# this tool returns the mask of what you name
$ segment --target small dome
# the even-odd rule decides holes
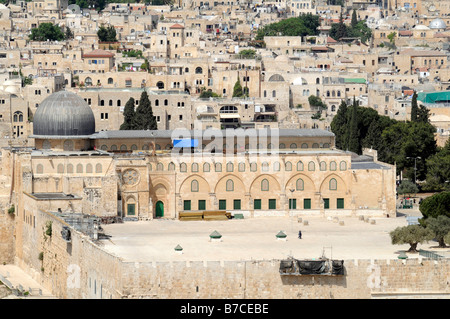
[[[50,136],[80,136],[95,134],[95,120],[93,112],[86,102],[80,97],[74,93],[66,91],[59,91],[46,98],[39,106],[34,116],[33,131],[33,135]]]
[[[446,29],[446,23],[441,19],[440,18],[436,18],[430,22],[429,27],[431,29]]]

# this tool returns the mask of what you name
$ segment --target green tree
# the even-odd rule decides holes
[[[349,124],[349,131],[348,138],[349,136],[348,145],[348,150],[352,152],[354,152],[358,154],[361,152],[361,145],[359,139],[360,135],[358,127],[359,118],[358,117],[358,104],[355,98],[352,106],[351,109],[351,116]]]
[[[412,98],[411,105],[411,120],[412,122],[416,122],[418,119],[418,108],[417,97],[417,93],[414,91]]]
[[[256,51],[252,49],[245,49],[240,51],[239,54],[242,57],[240,58],[249,59],[254,59],[256,55]]]
[[[398,122],[385,129],[381,135],[380,147],[378,151],[379,159],[384,162],[397,165],[397,173],[403,171],[405,176],[411,180],[415,180],[415,176],[419,180],[425,180],[426,176],[426,167],[425,163],[428,158],[436,153],[436,142],[434,137],[435,129],[430,123],[410,122]],[[417,170],[415,173],[415,164]],[[416,163],[414,160],[416,157]]]
[[[347,27],[344,23],[343,20],[342,12],[339,19],[339,23],[335,23],[331,25],[330,33],[330,37],[338,41],[339,41],[343,38],[347,37],[348,36],[348,32]]]
[[[439,245],[439,248],[446,248],[445,242],[444,238],[449,234],[450,230],[450,218],[446,216],[442,215],[440,215],[436,217],[437,218],[431,217],[427,218],[425,221],[426,228],[431,230],[434,235],[434,238],[438,241]]]
[[[421,106],[420,104],[417,114],[417,121],[420,122],[425,123],[429,123],[429,110],[422,104]]]
[[[398,245],[409,244],[410,246],[408,252],[413,253],[417,253],[417,245],[422,243],[427,242],[432,239],[432,232],[428,229],[419,225],[409,225],[402,227],[398,227],[394,230],[390,232],[391,242],[394,245]]]
[[[358,22],[356,10],[353,10],[351,21],[351,26],[352,28],[356,28]]]
[[[281,20],[281,21],[275,23],[269,24],[258,30],[255,40],[263,40],[265,36],[300,36],[317,35],[320,33],[317,29],[320,25],[319,16],[308,13],[300,16]]]
[[[100,42],[117,42],[116,36],[117,34],[115,29],[114,26],[110,26],[106,27],[103,25],[102,24],[99,28],[98,32],[97,30],[97,35],[99,39]]]
[[[421,203],[419,207],[420,211],[424,217],[424,219],[431,218],[436,218],[440,215],[450,217],[450,192],[448,191],[444,192],[437,193],[424,199]]]
[[[151,103],[148,96],[147,92],[144,90],[141,95],[137,109],[136,107],[135,121],[136,125],[136,129],[141,130],[157,130],[156,118],[153,114]]]
[[[419,190],[417,186],[412,182],[408,180],[402,180],[402,181],[398,187],[397,189],[397,193],[400,195],[406,195],[406,194],[410,195],[418,193]]]
[[[348,108],[347,103],[343,100],[340,105],[338,110],[332,121],[330,126],[332,131],[335,135],[335,144],[337,148],[343,150],[347,149],[348,145],[348,125],[349,121],[348,116]]]
[[[438,149],[437,153],[429,157],[426,161],[427,172],[426,179],[426,183],[424,186],[424,190],[433,191],[444,191],[442,190],[450,191],[450,138],[443,147]]]
[[[124,121],[122,125],[120,126],[120,130],[132,130],[136,129],[135,116],[135,102],[134,98],[130,98],[126,104],[124,108]]]
[[[60,27],[55,25],[52,23],[41,23],[38,28],[33,28],[29,37],[30,41],[61,41],[65,39],[65,34]]]
[[[239,77],[235,84],[233,89],[233,93],[232,97],[243,97],[244,95],[242,87],[240,81]]]
[[[395,38],[397,34],[396,32],[391,32],[387,37],[392,45],[395,45]]]

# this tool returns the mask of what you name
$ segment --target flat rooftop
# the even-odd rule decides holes
[[[392,218],[374,218],[375,224],[361,220],[357,217],[338,218],[345,223],[340,224],[331,218],[315,216],[304,216],[300,224],[297,217],[266,217],[247,219],[236,219],[216,221],[185,221],[160,219],[149,221],[130,221],[119,224],[102,225],[106,235],[112,236],[108,239],[101,240],[101,244],[104,249],[128,262],[185,261],[227,261],[283,259],[289,256],[299,259],[312,259],[321,257],[324,251],[326,258],[347,260],[356,259],[397,259],[400,251],[408,250],[410,245],[392,245],[389,232],[398,227],[407,225],[406,215]],[[222,242],[211,242],[209,235],[215,231],[222,235]],[[437,245],[436,241],[428,244],[419,244],[418,248],[427,250]],[[277,240],[276,235],[281,231],[288,235],[286,241]],[[174,251],[178,244],[183,248],[183,254],[178,254]],[[298,239],[298,230],[302,230],[302,239]],[[418,254],[410,255],[410,258],[418,258]],[[303,224],[305,220],[309,221],[307,227]],[[450,255],[450,248],[445,252]],[[440,253],[445,251],[436,250]]]

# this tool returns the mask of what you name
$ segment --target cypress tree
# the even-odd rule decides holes
[[[231,97],[241,97],[243,96],[243,92],[242,87],[240,83],[240,80],[239,77],[235,84],[233,90],[233,96]]]
[[[135,115],[136,129],[143,130],[156,130],[157,128],[156,118],[153,113],[150,100],[149,100],[147,92],[144,90],[141,95],[139,102],[139,106],[137,107]]]
[[[358,116],[358,102],[357,104],[355,97],[354,100],[351,111],[351,117],[349,125],[349,132],[348,149],[349,151],[354,152],[358,154],[360,151],[359,138],[358,121],[359,123]]]
[[[353,10],[351,22],[351,26],[352,28],[356,28],[358,22],[357,17],[356,10]]]
[[[417,98],[417,94],[414,90],[413,98],[412,96],[411,109],[411,120],[412,122],[416,122],[418,118],[418,109]]]
[[[337,112],[332,121],[330,126],[332,131],[336,137],[335,144],[338,149],[346,149],[348,144],[348,107],[346,102],[342,101]]]
[[[120,126],[120,130],[134,130],[135,128],[135,112],[134,108],[135,106],[135,102],[134,98],[130,98],[126,104],[124,108],[124,121],[122,125]]]

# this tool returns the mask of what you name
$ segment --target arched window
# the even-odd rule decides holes
[[[38,164],[36,167],[36,173],[39,174],[43,174],[44,168],[42,164]]]
[[[116,145],[112,145],[110,149],[113,151],[117,150],[117,146]]]
[[[329,190],[337,190],[337,183],[336,179],[332,178],[329,182]]]
[[[168,171],[175,171],[175,164],[172,162],[170,162],[168,166]]]
[[[180,166],[180,172],[185,172],[187,171],[187,167],[186,163],[181,163]]]
[[[109,106],[113,106],[113,100],[109,100]]]
[[[80,162],[80,164],[77,164],[76,171],[78,173],[83,173],[83,166]]]
[[[297,171],[302,171],[304,170],[304,166],[302,161],[299,161],[297,164]]]
[[[164,167],[162,163],[157,163],[156,170],[159,171],[163,171],[163,170]]]
[[[23,113],[19,111],[17,111],[16,113],[15,111],[13,118],[13,122],[23,122]]]
[[[71,140],[68,140],[64,141],[63,147],[64,151],[73,151],[74,147],[74,142]]]
[[[43,149],[50,149],[51,147],[51,142],[48,140],[44,140],[43,143]]]
[[[250,171],[255,172],[257,171],[257,163],[253,162],[251,163],[250,164]]]
[[[159,101],[157,98],[155,101],[155,106],[159,106]]]
[[[86,166],[86,173],[91,173],[93,172],[93,168],[92,164],[88,163]]]
[[[197,67],[195,70],[195,74],[202,74],[203,72],[201,67]]]
[[[347,168],[347,163],[345,161],[341,161],[340,164],[340,169],[341,171],[345,171]]]
[[[194,172],[198,172],[199,169],[198,164],[199,163],[192,163],[191,167],[191,171]]]
[[[262,166],[262,171],[265,172],[267,172],[269,170],[269,166],[268,162],[263,162],[261,168]]]
[[[311,171],[315,171],[315,163],[311,161],[310,161],[308,165],[308,170]]]
[[[303,191],[304,189],[304,182],[300,177],[298,180],[297,178],[296,185],[296,190],[299,191]]]
[[[102,165],[99,163],[97,163],[95,167],[95,172],[98,173],[102,173]]]
[[[210,164],[208,163],[204,163],[203,166],[203,172],[210,172]]]
[[[105,105],[105,101],[103,100],[100,101],[100,106],[104,106]]]
[[[337,167],[337,165],[335,161],[331,161],[333,162],[330,162],[330,171],[336,171]]]
[[[72,174],[73,172],[73,165],[72,164],[68,164],[67,167],[67,173]]]
[[[291,144],[290,145],[290,149],[296,149],[297,148],[297,144],[293,143]]]
[[[164,82],[160,81],[159,80],[156,84],[157,88],[161,90],[164,89]]]
[[[124,151],[122,150],[127,150],[127,146],[124,144],[123,143],[120,147],[120,150]]]
[[[238,171],[241,172],[245,172],[245,164],[244,162],[240,162],[238,165]]]
[[[261,182],[261,191],[269,191],[269,181],[267,179],[263,179]]]
[[[227,173],[228,172],[232,172],[234,171],[234,167],[233,163],[229,162],[228,162],[226,166]]]
[[[321,161],[319,165],[320,171],[326,171],[326,162],[322,161],[322,163]]]
[[[191,192],[198,192],[199,190],[199,184],[197,180],[192,180],[191,185]]]
[[[282,143],[280,144],[279,145],[279,149],[285,149],[286,147],[287,146],[283,143]]]
[[[108,78],[107,83],[109,84],[113,84],[114,83],[113,78]]]
[[[292,163],[289,161],[285,163],[285,171],[292,171]]]
[[[273,166],[273,170],[276,171],[280,171],[280,163],[278,162],[274,162]]]
[[[226,191],[234,191],[234,184],[233,180],[230,179],[226,181]]]
[[[64,173],[64,165],[62,164],[58,164],[57,169],[57,173]]]
[[[222,172],[222,164],[220,163],[215,163],[215,171],[218,172]]]
[[[319,148],[319,144],[317,143],[313,143],[312,148]]]
[[[88,86],[92,86],[92,79],[89,77],[88,76],[85,80],[85,85]]]
[[[301,146],[302,149],[307,149],[308,148],[308,144],[307,143],[303,143]]]

